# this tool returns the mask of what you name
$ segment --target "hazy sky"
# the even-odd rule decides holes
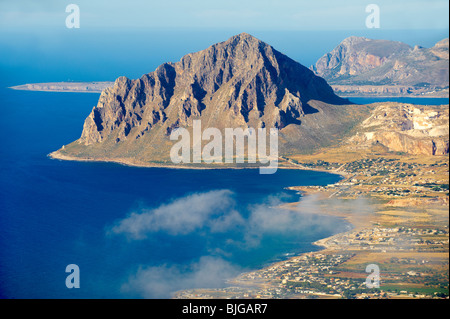
[[[88,0],[0,0],[0,74],[6,74],[0,81],[13,85],[36,82],[76,80],[80,81],[103,80],[113,80],[121,75],[136,78],[155,69],[159,65],[167,61],[177,62],[185,54],[201,50],[241,32],[247,32],[264,41],[283,53],[306,66],[314,64],[322,55],[336,47],[345,37],[356,36],[405,42],[411,46],[418,45],[429,47],[448,36],[449,27],[448,0],[276,0],[230,0],[224,1],[202,0]],[[66,6],[73,3],[80,7],[80,29],[66,29]],[[380,9],[380,29],[368,29],[365,24],[368,14],[365,10],[367,5],[376,3]]]
[[[388,29],[449,29],[448,0],[369,0],[365,1],[359,0],[279,0],[275,1],[261,0],[232,0],[222,1],[200,0],[167,0],[163,1],[133,0],[127,1],[105,0],[70,0],[66,1],[56,0],[0,0],[0,29],[4,30],[21,28],[58,27],[64,28],[66,15],[65,9],[68,4],[73,3],[79,6],[81,14],[81,27],[88,28],[98,27],[111,28],[188,28],[244,28],[252,30],[330,30],[347,29],[356,30],[365,28],[365,20],[368,14],[364,11],[368,4],[375,3],[381,8],[381,28]]]

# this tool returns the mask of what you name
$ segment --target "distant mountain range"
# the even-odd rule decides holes
[[[445,39],[437,43],[431,48],[424,48],[419,46],[411,47],[404,43],[385,40],[376,40],[352,36],[344,40],[334,49],[320,58],[312,68],[316,74],[327,80],[333,87],[338,94],[347,93],[351,95],[365,94],[378,95],[426,95],[430,94],[448,96],[449,78],[449,38]]]
[[[112,86],[115,83],[113,82],[102,81],[104,82],[58,82],[38,83],[34,83],[15,86],[9,88],[17,90],[36,91],[59,92],[69,92],[92,93],[100,93],[108,87]]]

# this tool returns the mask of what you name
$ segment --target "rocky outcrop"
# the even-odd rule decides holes
[[[383,145],[392,151],[400,152],[417,155],[421,154],[426,155],[445,155],[449,153],[449,113],[448,106],[420,106],[408,104],[392,103],[379,103],[376,107],[371,116],[361,123],[360,128],[358,133],[350,139],[350,142],[356,144],[360,147],[369,147],[375,144],[379,144]]]
[[[418,207],[435,206],[433,207],[440,206],[449,206],[449,198],[447,197],[443,197],[421,198],[416,198],[412,197],[414,198],[409,198],[395,199],[391,200],[386,204],[387,206],[396,207]]]

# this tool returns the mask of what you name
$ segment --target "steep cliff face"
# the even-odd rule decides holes
[[[368,114],[368,107],[349,105],[348,101],[336,96],[324,79],[315,75],[312,71],[279,52],[267,44],[246,33],[242,33],[199,52],[185,55],[179,62],[163,64],[154,71],[134,80],[123,77],[118,78],[113,86],[103,91],[96,106],[85,121],[81,138],[58,152],[69,156],[87,159],[107,159],[128,158],[141,162],[168,161],[170,147],[173,143],[169,138],[171,131],[179,127],[192,128],[193,121],[199,119],[203,127],[227,128],[265,128],[275,127],[280,129],[280,152],[307,151],[323,145],[329,145],[342,138],[342,134]]]
[[[339,85],[376,85],[409,86],[413,88],[429,88],[428,91],[432,91],[438,88],[446,88],[449,84],[449,54],[448,39],[444,39],[431,48],[424,48],[419,46],[411,47],[404,43],[384,40],[375,40],[359,37],[351,37],[346,39],[333,50],[318,60],[314,68],[315,72],[326,79],[329,83]]]
[[[359,147],[369,147],[374,144],[381,144],[392,151],[401,152],[418,155],[445,155],[449,153],[449,113],[448,106],[420,106],[408,104],[392,103],[379,103],[373,112],[371,116],[361,123],[359,133],[350,139],[350,142],[359,145]]]
[[[298,123],[303,116],[314,111],[307,103],[312,99],[334,104],[343,104],[345,101],[337,97],[325,81],[306,68],[282,54],[263,42],[247,34],[243,33],[196,53],[186,55],[178,63],[165,63],[152,72],[136,80],[131,80],[124,77],[117,79],[113,88],[107,89],[103,92],[97,105],[86,120],[80,141],[86,145],[102,142],[114,133],[116,142],[142,137],[157,124],[164,124],[167,134],[176,127],[191,125],[192,119],[200,117],[220,127],[225,124],[231,127],[250,125],[254,127],[274,127],[283,128],[292,123]],[[221,124],[212,119],[219,115]]]

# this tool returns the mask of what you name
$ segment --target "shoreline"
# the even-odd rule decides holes
[[[431,99],[449,99],[450,97],[450,96],[427,96],[407,95],[392,96],[388,95],[349,95],[351,96],[338,95],[339,97],[344,98],[392,98],[404,98]]]
[[[342,215],[336,215],[325,212],[320,212],[319,216],[329,217],[328,216],[341,218],[347,221],[351,226],[351,228],[347,230],[333,234],[310,243],[310,244],[318,248],[315,250],[310,250],[300,253],[288,252],[290,253],[285,254],[286,258],[277,257],[282,260],[279,260],[265,263],[259,267],[249,269],[241,273],[234,277],[225,280],[226,286],[218,289],[237,288],[244,289],[260,287],[268,284],[257,282],[250,283],[245,281],[245,279],[241,279],[241,277],[257,272],[261,272],[268,271],[275,268],[281,267],[287,264],[292,263],[303,257],[310,257],[327,252],[339,251],[332,248],[328,245],[328,241],[332,240],[341,236],[362,228],[369,225],[356,225],[350,220],[350,216]],[[193,289],[183,289],[171,293],[171,298],[176,299],[180,297],[177,295],[190,291],[195,291],[214,290],[218,288],[195,288]],[[300,203],[301,199],[300,197],[299,201],[282,204],[283,205],[277,206],[282,209],[291,209],[287,206]],[[301,191],[304,195],[310,195],[313,193],[303,190],[293,189],[302,186],[287,187],[287,189]],[[310,170],[324,172],[328,172],[324,170],[309,168],[304,170]],[[343,176],[342,171],[341,174],[335,174]],[[327,185],[335,185],[335,183]]]
[[[204,163],[202,167],[196,166],[191,167],[182,165],[178,166],[160,164],[162,165],[143,163],[142,165],[125,160],[115,159],[116,160],[98,159],[92,159],[80,158],[61,154],[58,150],[48,154],[47,156],[52,159],[69,161],[88,162],[113,163],[125,166],[133,167],[150,168],[188,169],[206,170],[221,169],[258,169],[258,167],[208,167]],[[296,164],[289,161],[290,166],[282,166],[277,169],[290,169],[310,171],[314,171],[332,174],[340,176],[341,178],[340,182],[347,178],[348,174],[342,171],[313,168],[306,167],[300,164]],[[282,261],[278,261],[274,264],[285,262],[293,258],[298,257],[304,254],[308,254],[321,251],[328,248],[326,245],[326,241],[332,239],[334,236],[344,234],[355,229],[355,225],[348,221],[354,228],[323,238],[311,243],[311,244],[319,247],[318,251],[311,251],[296,255],[290,256]],[[306,190],[295,189],[302,186],[292,186],[284,188],[287,189],[301,192],[306,195],[311,195]],[[272,266],[274,263],[270,263],[270,264],[256,270],[260,270]],[[286,205],[290,205],[298,203],[298,201],[294,202],[288,203]],[[324,216],[332,216],[332,215],[324,213],[320,214]],[[286,209],[290,209],[282,205],[279,208]],[[335,185],[337,183],[329,184],[330,185]]]
[[[341,218],[345,220],[352,226],[350,229],[330,235],[330,236],[319,239],[311,243],[311,245],[315,246],[319,249],[311,251],[307,251],[299,254],[291,253],[284,259],[276,262],[272,262],[263,267],[253,269],[246,272],[240,274],[236,277],[226,281],[235,284],[239,283],[238,277],[244,274],[252,272],[257,271],[265,270],[270,268],[279,266],[283,264],[288,263],[299,258],[303,256],[310,256],[326,251],[330,248],[327,242],[335,238],[346,234],[368,225],[356,225],[348,218],[351,216],[344,216],[346,215],[339,216],[331,214],[327,214],[326,212],[321,212],[318,216],[331,216]],[[279,206],[279,208],[284,209],[291,209],[287,206],[295,204],[300,203],[301,199],[300,201],[288,203]],[[312,193],[302,190],[300,191],[305,195],[311,195]],[[296,186],[288,188],[292,190],[297,190],[293,188],[300,186]],[[324,172],[322,170],[315,170],[318,171]],[[334,185],[337,183],[329,184],[330,185]],[[246,285],[241,285],[242,287]],[[309,169],[314,170],[316,169]]]
[[[440,288],[436,286],[428,288],[426,277],[416,272],[418,262],[428,270],[441,271],[435,263],[448,268],[448,192],[447,196],[447,208],[425,201],[413,204],[409,200],[418,199],[418,195],[393,196],[375,195],[372,210],[366,214],[357,214],[341,209],[339,204],[329,202],[337,193],[337,188],[345,191],[343,200],[357,198],[347,194],[360,194],[361,184],[356,183],[346,184],[346,180],[353,179],[355,171],[350,169],[346,179],[330,185],[336,185],[331,187],[297,186],[288,188],[307,194],[318,196],[321,209],[315,213],[322,216],[333,216],[345,219],[352,227],[310,243],[318,248],[301,253],[283,255],[283,259],[244,271],[236,276],[225,281],[226,287],[217,289],[211,288],[187,289],[174,292],[171,298],[279,298],[280,293],[285,298],[353,298],[362,299],[367,298],[396,299],[415,298],[436,299]],[[365,266],[374,263],[384,269],[383,278],[390,283],[383,282],[381,289],[376,291],[360,291],[365,283],[358,280],[366,278]],[[378,191],[377,187],[399,186],[392,176],[381,186],[367,183],[368,187],[376,187],[365,191],[373,194]],[[441,159],[429,163],[425,159],[422,165],[431,168],[431,175],[435,175],[434,167],[448,167],[448,155],[446,165],[435,166]],[[336,287],[347,289],[347,285],[353,285],[357,292],[336,293]],[[331,271],[317,272],[321,261],[325,262],[325,266],[338,268]],[[297,210],[298,202],[281,204],[281,208]],[[418,286],[437,290],[433,292],[418,292]],[[428,236],[431,232],[435,234],[440,233],[443,238],[435,237],[432,242]],[[319,288],[310,287],[308,283],[325,284]],[[397,165],[393,164],[389,167],[383,166],[383,169],[395,170]],[[427,212],[422,216],[418,215],[416,207]],[[436,191],[428,198],[438,196]],[[418,169],[409,166],[407,171]],[[443,183],[433,176],[432,180]],[[333,264],[336,259],[338,263]]]
[[[265,166],[250,166],[246,167],[228,166],[208,166],[208,164],[200,163],[196,166],[190,166],[174,164],[170,165],[166,164],[162,164],[142,162],[134,162],[124,159],[111,159],[101,158],[97,159],[91,158],[81,158],[62,154],[58,151],[54,151],[46,155],[51,159],[64,161],[87,162],[112,163],[130,167],[143,168],[157,168],[180,169],[206,170],[223,169],[257,169],[267,167]],[[308,170],[327,173],[341,176],[343,178],[347,177],[345,172],[333,170],[318,169],[305,167],[301,165],[289,162],[289,166],[282,165],[277,167],[277,169],[287,169]],[[224,165],[222,164],[212,164],[215,165]]]

